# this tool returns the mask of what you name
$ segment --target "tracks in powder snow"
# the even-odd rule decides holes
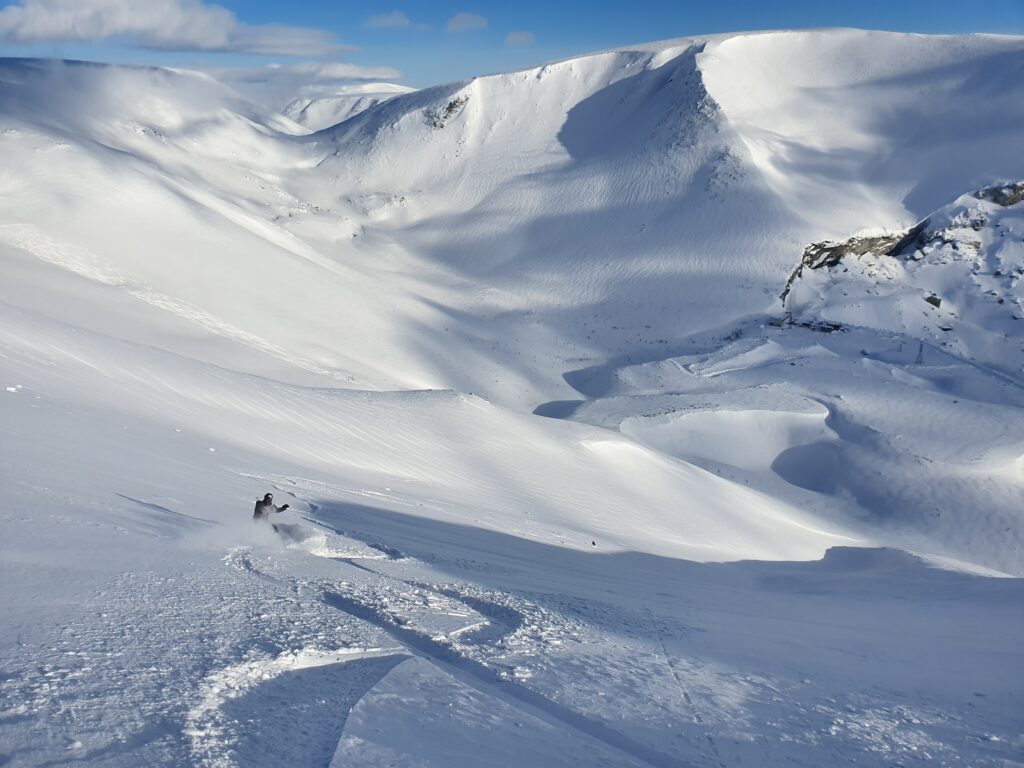
[[[325,594],[325,602],[354,617],[378,627],[411,653],[425,659],[439,667],[460,682],[477,690],[486,696],[493,696],[555,726],[568,727],[589,738],[595,739],[629,757],[657,768],[679,768],[681,761],[650,748],[613,729],[601,722],[572,710],[517,682],[500,680],[493,669],[482,663],[464,656],[452,648],[425,635],[390,622],[376,611],[341,593],[332,592]]]
[[[647,765],[656,768],[680,768],[685,762],[647,746],[598,719],[569,708],[517,680],[516,676],[463,653],[459,646],[496,647],[522,628],[528,619],[515,607],[455,588],[402,578],[374,567],[374,562],[393,561],[415,563],[414,559],[383,543],[364,541],[321,522],[309,520],[351,543],[350,550],[361,550],[369,556],[323,556],[343,567],[373,576],[372,584],[325,583],[322,594],[326,605],[385,634],[396,647],[390,653],[418,657],[480,694],[496,700],[559,730],[569,729],[582,739],[595,741],[626,758],[623,764]],[[236,556],[234,565],[261,579],[288,580],[262,572],[249,555]]]
[[[575,711],[512,679],[500,678],[495,670],[484,663],[468,657],[439,639],[399,624],[375,606],[359,601],[357,597],[336,591],[326,591],[323,597],[327,604],[353,617],[375,626],[412,654],[421,657],[445,671],[457,680],[487,696],[492,696],[557,727],[568,727],[585,737],[596,740],[636,761],[658,768],[679,768],[684,764],[677,758],[664,754],[637,741],[598,720]],[[472,633],[474,641],[494,643],[511,634],[524,623],[524,616],[512,609],[498,603],[463,594],[455,590],[411,580],[397,579],[409,587],[462,603],[484,617],[486,621],[457,633]],[[389,580],[397,578],[366,565],[354,562],[352,558],[336,558],[341,562]],[[398,550],[379,543],[362,542],[382,552],[390,559],[409,559]],[[350,534],[332,528],[339,536]]]

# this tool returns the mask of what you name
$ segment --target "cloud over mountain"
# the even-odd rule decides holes
[[[25,43],[116,40],[144,48],[166,50],[226,51],[267,55],[325,55],[342,49],[331,33],[317,29],[276,24],[249,25],[241,21],[228,9],[198,0],[20,0],[19,4],[0,9],[0,38],[10,43]]]

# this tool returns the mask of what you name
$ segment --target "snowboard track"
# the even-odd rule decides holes
[[[496,697],[553,725],[568,727],[584,736],[597,741],[633,759],[657,768],[680,768],[689,764],[644,745],[601,722],[564,706],[536,691],[518,683],[499,679],[494,669],[485,664],[460,654],[448,646],[416,631],[398,626],[373,609],[340,592],[326,591],[323,600],[329,605],[351,616],[377,627],[412,654],[426,659],[465,684],[487,696]]]

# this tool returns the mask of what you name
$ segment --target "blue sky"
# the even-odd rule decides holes
[[[0,0],[0,56],[32,55],[201,67],[264,68],[268,63],[345,62],[334,74],[396,81],[419,87],[486,73],[512,69],[608,47],[688,35],[753,29],[843,26],[932,33],[983,32],[1024,35],[1024,0],[860,0],[853,2],[818,0],[745,0],[721,2],[577,0],[501,2],[497,0],[439,0],[435,2],[367,1],[281,2],[277,0],[17,0]]]

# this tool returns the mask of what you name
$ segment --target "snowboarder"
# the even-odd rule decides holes
[[[262,500],[258,500],[255,505],[253,519],[258,520],[264,520],[269,518],[271,511],[278,513],[282,512],[289,508],[288,504],[278,507],[273,502],[273,497],[271,493],[266,493]]]

